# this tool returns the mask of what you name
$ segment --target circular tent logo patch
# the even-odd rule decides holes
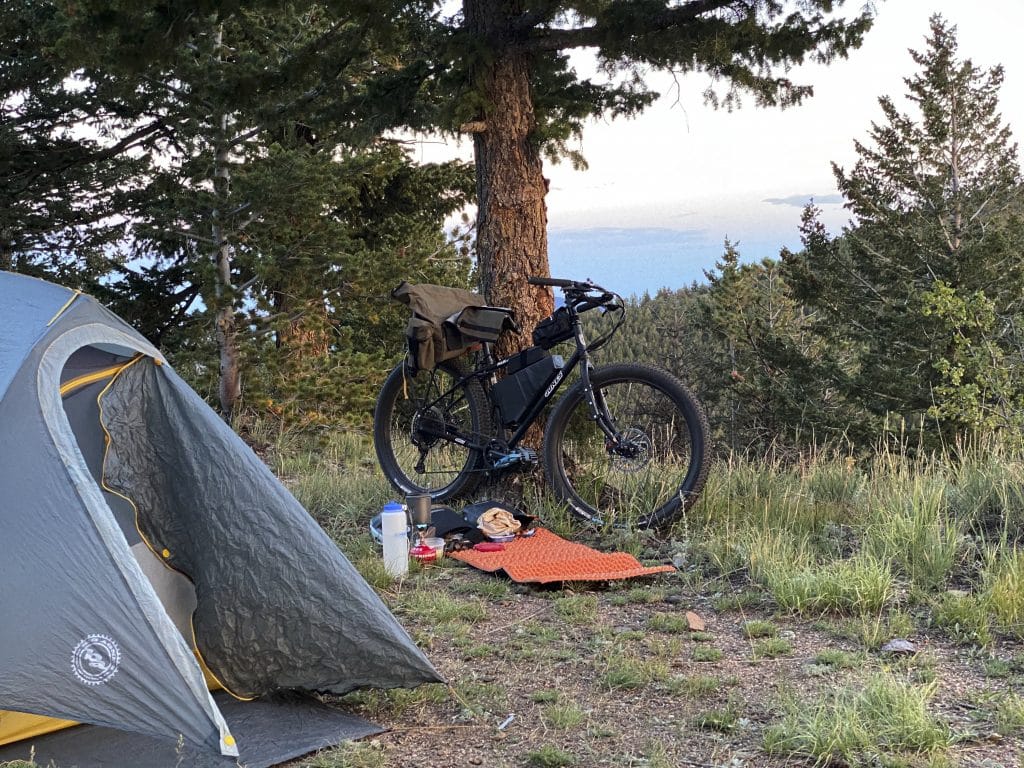
[[[75,648],[72,655],[72,669],[77,679],[83,683],[92,686],[104,684],[116,674],[121,660],[120,648],[112,638],[101,634],[91,634],[81,640]]]

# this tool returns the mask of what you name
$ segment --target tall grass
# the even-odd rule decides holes
[[[819,565],[795,567],[775,561],[766,572],[765,582],[780,607],[786,610],[806,615],[810,614],[837,613],[861,615],[876,614],[889,604],[895,595],[894,578],[887,564],[868,554],[859,554],[852,557]]]
[[[809,616],[831,612],[886,627],[890,611],[905,614],[908,601],[915,604],[914,614],[959,641],[985,646],[1000,636],[1024,637],[1024,556],[1016,548],[1024,539],[1024,450],[971,446],[945,456],[921,457],[886,451],[859,463],[847,455],[816,455],[793,465],[736,458],[715,463],[700,502],[672,527],[656,536],[611,529],[598,532],[603,547],[627,550],[640,557],[665,557],[659,541],[675,541],[686,554],[688,568],[697,568],[706,578],[728,577],[733,588],[752,585],[783,610]],[[374,586],[385,589],[392,583],[380,566],[378,550],[367,534],[367,521],[394,492],[378,470],[369,440],[352,432],[304,444],[294,434],[261,434],[266,459]],[[581,528],[545,489],[527,490],[524,505],[557,533],[571,538],[582,534]],[[642,512],[644,499],[633,500]]]
[[[894,765],[893,759],[908,755],[943,753],[952,743],[953,737],[948,727],[941,723],[929,712],[928,705],[936,690],[935,684],[916,686],[884,672],[870,678],[864,687],[851,685],[836,688],[821,699],[805,701],[792,700],[784,703],[785,712],[781,722],[766,731],[764,746],[769,753],[814,759],[818,764],[869,765]]]
[[[933,474],[879,478],[874,489],[872,506],[863,536],[864,549],[880,560],[890,563],[894,571],[907,578],[915,585],[926,590],[937,590],[945,586],[956,563],[962,540],[961,523],[951,514],[946,502],[948,484],[944,479]]]
[[[994,618],[997,626],[1004,631],[1017,637],[1024,637],[1024,552],[1004,546],[986,553],[986,564],[982,572],[982,602]]]

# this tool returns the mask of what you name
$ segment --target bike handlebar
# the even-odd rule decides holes
[[[527,280],[529,284],[542,286],[559,287],[565,292],[567,300],[574,305],[577,312],[585,312],[599,307],[608,306],[618,297],[615,293],[595,284],[589,280],[583,282],[565,279],[528,276]]]
[[[583,285],[576,281],[564,279],[537,277],[533,276],[529,276],[526,281],[532,285],[553,287],[570,288]]]

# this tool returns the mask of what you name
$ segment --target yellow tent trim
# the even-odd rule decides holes
[[[0,746],[39,736],[76,725],[76,722],[11,711],[0,711]]]
[[[64,397],[76,390],[89,384],[112,377],[124,368],[133,363],[138,356],[131,361],[88,373],[70,380],[61,385],[60,390],[61,397]]]

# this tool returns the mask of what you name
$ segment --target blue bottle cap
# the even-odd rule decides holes
[[[389,500],[383,507],[382,512],[399,512],[403,511],[402,505],[398,502],[394,500]]]

